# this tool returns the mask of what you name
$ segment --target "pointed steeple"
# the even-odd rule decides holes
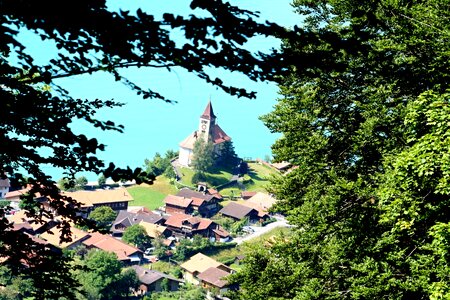
[[[207,105],[203,113],[200,117],[204,119],[209,119],[207,120],[215,119],[216,117],[214,114],[213,109],[211,104],[211,100],[209,100]]]

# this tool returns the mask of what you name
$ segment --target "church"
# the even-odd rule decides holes
[[[227,141],[231,141],[231,139],[220,127],[216,122],[216,117],[213,111],[211,101],[209,101],[203,113],[200,117],[198,130],[196,130],[182,141],[179,145],[179,163],[184,166],[189,166],[191,162],[193,153],[194,144],[199,138],[203,138],[205,142],[212,141],[214,146],[214,150],[217,151],[218,145]]]

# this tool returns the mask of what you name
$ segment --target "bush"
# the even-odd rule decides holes
[[[196,172],[193,176],[191,181],[193,184],[197,184],[199,182],[205,181],[207,179],[204,173],[198,172]]]

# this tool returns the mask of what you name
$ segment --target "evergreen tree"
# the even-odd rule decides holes
[[[200,173],[204,173],[209,171],[214,164],[214,147],[212,141],[205,142],[203,138],[200,138],[195,141],[193,150],[192,154],[193,156],[191,163],[192,167],[196,172]]]

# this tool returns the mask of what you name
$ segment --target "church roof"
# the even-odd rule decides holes
[[[202,118],[210,120],[217,117],[214,114],[213,109],[211,103],[211,101],[208,101],[208,103],[201,117]]]
[[[220,127],[219,125],[215,124],[212,131],[212,140],[214,145],[216,145],[222,143],[226,141],[230,141],[231,139]],[[193,150],[195,141],[199,138],[197,131],[194,131],[194,132],[184,139],[179,145],[180,146],[184,148],[190,149]]]

